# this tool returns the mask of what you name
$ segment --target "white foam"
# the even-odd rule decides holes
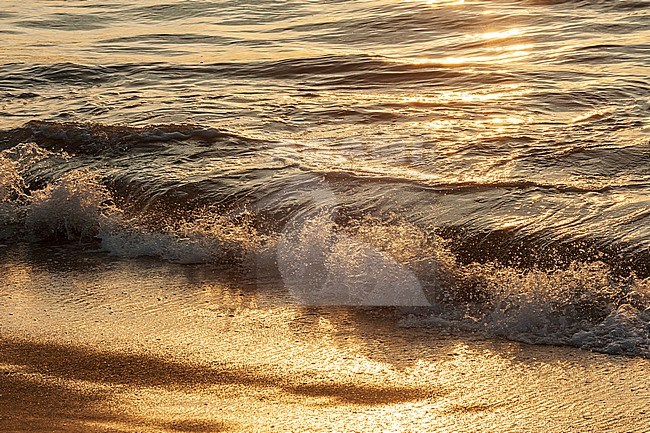
[[[600,323],[589,330],[578,332],[571,337],[571,344],[586,349],[595,350],[610,354],[621,354],[650,357],[650,309],[642,311],[628,304],[623,304],[611,313]]]
[[[158,233],[136,228],[129,228],[122,230],[104,230],[100,233],[101,243],[101,249],[117,256],[130,258],[141,257],[158,257],[169,261],[188,264],[193,263],[205,263],[210,261],[214,254],[214,250],[208,250],[205,242],[198,242],[180,238],[172,233]]]
[[[11,148],[3,150],[0,154],[0,225],[18,224],[24,221],[26,211],[25,207],[30,198],[26,194],[26,187],[23,175],[23,172],[42,160],[54,156],[62,158],[67,158],[66,154],[56,154],[46,150],[33,143],[21,143]]]
[[[401,306],[426,306],[430,305],[416,276],[406,267],[373,246],[343,232],[324,214],[304,221],[298,226],[293,225],[284,232],[277,248],[277,262],[285,287],[301,302],[312,305]]]
[[[22,176],[20,175],[17,162],[12,160],[1,154],[0,155],[0,203],[10,203],[16,200],[17,197],[23,194],[24,188],[24,184]]]
[[[76,170],[68,173],[42,190],[36,192],[30,197],[25,222],[28,231],[38,236],[51,236],[64,235],[71,239],[92,237],[98,234],[103,219],[112,212],[118,211],[109,204],[110,194],[96,175],[86,170]]]
[[[405,223],[364,218],[343,227],[334,222],[336,198],[327,189],[314,191],[314,202],[328,204],[287,224],[278,241],[272,236],[266,237],[257,232],[249,215],[224,215],[214,209],[207,209],[187,219],[166,224],[156,220],[147,226],[136,216],[128,218],[111,203],[111,195],[98,176],[86,170],[71,171],[31,196],[26,195],[21,170],[54,155],[33,145],[25,145],[0,154],[0,216],[5,225],[23,222],[29,233],[41,236],[65,236],[71,239],[98,237],[105,251],[124,257],[153,256],[180,263],[220,263],[247,260],[246,266],[255,266],[273,257],[286,288],[301,302],[308,304],[379,306],[426,306],[428,314],[405,316],[402,326],[441,326],[468,329],[530,343],[567,344],[608,353],[650,357],[650,279],[616,280],[604,264],[574,264],[567,269],[552,271],[534,269],[525,271],[488,264],[460,264],[442,241],[416,227]]]
[[[427,314],[406,316],[400,323],[406,327],[431,326],[446,326],[482,332],[488,335],[505,337],[509,339],[534,344],[574,345],[586,349],[615,354],[650,357],[650,279],[641,280],[632,278],[624,282],[616,282],[605,265],[596,263],[576,264],[564,270],[548,271],[535,270],[519,271],[509,268],[497,268],[490,265],[473,265],[474,275],[483,279],[484,289],[488,291],[489,299],[483,303],[446,304]]]
[[[216,210],[207,209],[197,213],[191,218],[172,225],[151,228],[142,226],[136,218],[130,219],[119,217],[105,221],[98,235],[103,249],[113,254],[124,257],[133,257],[152,256],[179,263],[204,263],[242,260],[247,255],[260,253],[266,246],[267,239],[259,235],[245,216],[240,215],[236,218],[222,215]]]

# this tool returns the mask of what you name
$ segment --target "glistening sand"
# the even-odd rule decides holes
[[[0,298],[0,430],[38,432],[254,432],[258,431],[513,432],[647,432],[650,425],[650,360],[597,354],[567,347],[535,346],[483,338],[475,334],[436,328],[399,328],[396,310],[298,306],[274,280],[252,282],[217,267],[177,265],[151,260],[128,260],[67,248],[19,246],[5,249],[0,271],[4,283]]]

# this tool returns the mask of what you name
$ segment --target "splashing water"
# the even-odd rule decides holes
[[[301,301],[308,304],[382,306],[428,306],[429,304],[415,275],[409,269],[387,254],[369,244],[342,231],[324,215],[307,220],[302,226],[286,230],[278,246],[277,252],[278,264],[285,286]]]
[[[124,257],[133,257],[152,256],[180,263],[213,263],[217,262],[238,263],[251,254],[261,254],[273,242],[272,238],[259,234],[250,219],[250,214],[244,213],[234,217],[223,215],[216,209],[203,209],[190,216],[176,221],[160,223],[160,221],[144,223],[140,217],[126,218],[122,216],[106,220],[99,234],[102,248],[110,253]]]
[[[153,256],[180,263],[225,263],[247,267],[249,271],[265,271],[268,263],[277,269],[285,287],[298,302],[310,305],[337,305],[418,307],[417,312],[407,309],[401,321],[402,326],[442,326],[464,329],[531,343],[562,344],[615,354],[650,357],[650,279],[617,275],[604,263],[575,261],[566,267],[553,269],[519,268],[492,263],[463,262],[452,251],[452,242],[394,215],[383,218],[366,215],[337,221],[337,208],[325,206],[287,222],[280,232],[261,232],[258,227],[258,215],[251,211],[227,212],[217,207],[204,207],[182,217],[161,217],[144,209],[120,209],[99,173],[85,169],[68,171],[32,193],[24,178],[34,166],[60,160],[64,156],[27,144],[8,149],[0,155],[2,204],[12,206],[14,222],[22,224],[29,235],[43,238],[98,240],[105,251],[124,257]],[[331,191],[315,190],[310,195],[326,203],[337,202]]]
[[[18,212],[18,208],[15,203],[18,198],[23,194],[24,184],[22,177],[18,171],[16,162],[9,159],[0,154],[0,226],[7,225],[18,222],[19,218]],[[0,238],[5,237],[0,235]]]
[[[13,202],[22,194],[24,187],[23,179],[18,170],[18,164],[2,155],[0,155],[0,202],[4,203]]]
[[[48,237],[55,237],[63,235],[69,239],[80,239],[97,236],[104,218],[116,210],[110,203],[111,197],[106,187],[102,185],[98,176],[87,170],[79,170],[67,173],[59,180],[34,193],[29,200],[25,223],[29,232],[37,236]]]

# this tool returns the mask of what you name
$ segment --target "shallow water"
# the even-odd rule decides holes
[[[614,353],[648,356],[650,324],[650,125],[650,2],[644,1],[328,1],[240,2],[80,1],[4,1],[0,13],[0,98],[0,209],[2,242],[97,238],[104,250],[123,257],[154,256],[176,262],[226,262],[249,273],[278,275],[283,286],[301,302],[318,304],[431,306],[432,311],[409,319],[408,324],[470,327],[525,341],[567,344]]]
[[[400,310],[300,305],[270,279],[266,284],[231,274],[228,266],[171,264],[153,259],[126,259],[78,250],[72,246],[37,247],[23,245],[9,249],[0,261],[0,277],[10,284],[0,287],[0,431],[60,432],[209,432],[330,431],[551,432],[645,432],[650,421],[647,402],[650,398],[650,360],[590,353],[565,347],[536,346],[484,337],[477,333],[429,327],[409,328],[394,326]]]

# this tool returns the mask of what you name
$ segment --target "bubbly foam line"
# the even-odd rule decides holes
[[[103,224],[97,235],[101,242],[102,249],[115,255],[123,257],[157,257],[177,263],[209,263],[222,262],[240,263],[249,256],[262,254],[273,239],[258,234],[246,215],[231,220],[215,210],[206,209],[200,212],[191,219],[179,221],[170,225],[154,227],[146,227],[135,218],[126,218],[118,214]]]
[[[572,345],[587,350],[632,356],[650,357],[650,279],[638,279],[616,280],[604,264],[582,264],[574,263],[569,269],[543,272],[538,270],[521,271],[505,268],[489,270],[489,266],[475,268],[472,278],[481,280],[489,296],[487,300],[481,303],[448,304],[432,313],[408,315],[400,322],[404,327],[435,326],[451,327],[479,332],[532,344]]]

